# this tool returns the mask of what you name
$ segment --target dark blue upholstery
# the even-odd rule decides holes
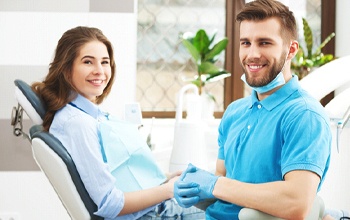
[[[51,134],[42,130],[42,127],[39,125],[35,125],[30,129],[30,133],[32,138],[38,138],[42,140],[61,158],[66,165],[75,186],[82,200],[92,219],[104,219],[100,217],[93,214],[97,209],[96,203],[94,203],[86,190],[74,163],[70,155],[67,151],[63,146],[60,141]]]
[[[26,97],[27,99],[31,104],[43,120],[46,112],[46,108],[44,104],[41,100],[26,82],[22,81],[23,80],[16,79],[14,82],[15,84],[22,92]]]

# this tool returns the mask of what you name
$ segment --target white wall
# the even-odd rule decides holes
[[[29,83],[42,80],[47,73],[57,42],[65,31],[76,26],[92,26],[101,29],[113,44],[117,69],[116,80],[112,92],[103,104],[103,108],[115,115],[123,116],[124,104],[133,102],[135,98],[136,78],[136,48],[137,0],[62,0],[58,1],[36,0],[0,0],[0,114],[0,120],[3,126],[10,126],[11,108],[16,105],[14,94],[14,79],[21,79]],[[24,219],[28,220],[45,219],[59,220],[70,219],[53,189],[43,174],[38,171],[0,171],[0,219],[9,220],[9,215],[14,220]],[[6,139],[1,141],[0,148],[13,147],[10,141]],[[18,142],[25,141],[18,137]],[[19,149],[18,154],[25,153]],[[1,126],[0,130],[6,130]],[[3,217],[8,213],[7,218]]]
[[[336,27],[335,31],[336,35],[335,40],[336,40],[335,45],[335,55],[338,57],[347,56],[345,55],[350,55],[350,40],[349,42],[350,36],[350,16],[349,12],[350,6],[350,1],[348,0],[337,0],[336,3]],[[350,87],[350,82],[334,92],[337,94],[346,89]]]
[[[350,17],[349,13],[350,5],[350,1],[348,0],[337,0],[336,3],[336,30],[335,28],[336,37],[335,52],[336,56],[343,56],[350,55],[350,43],[349,38],[350,40]]]

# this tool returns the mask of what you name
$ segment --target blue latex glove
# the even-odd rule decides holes
[[[181,207],[187,208],[192,206],[198,203],[199,202],[199,198],[198,193],[200,192],[198,184],[190,182],[186,183],[180,180],[181,181],[176,181],[174,187],[174,196],[176,200]]]
[[[185,173],[182,174],[184,174],[184,178],[182,180],[183,182],[188,183],[195,183],[199,184],[199,187],[200,191],[198,195],[200,201],[203,200],[211,198],[215,198],[212,193],[216,183],[218,179],[218,177],[211,173],[204,170],[198,168],[191,164],[189,164],[187,169]]]
[[[198,184],[193,182],[183,182],[183,180],[187,172],[193,172],[196,170],[195,167],[188,167],[181,175],[178,180],[174,183],[174,196],[176,200],[181,207],[187,208],[192,206],[198,203],[199,202],[199,198],[198,193],[200,192]]]

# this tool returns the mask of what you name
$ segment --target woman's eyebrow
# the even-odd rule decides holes
[[[96,59],[95,58],[95,57],[90,55],[86,55],[82,57],[81,60],[85,59],[86,58]]]
[[[81,60],[86,58],[95,59],[97,59],[93,56],[89,55],[86,55],[82,57]],[[108,57],[102,57],[102,59],[111,59]]]

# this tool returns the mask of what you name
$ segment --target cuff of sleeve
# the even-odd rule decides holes
[[[115,189],[113,189],[110,194],[106,196],[106,197],[103,201],[98,208],[98,210],[93,214],[106,218],[116,218],[116,217],[120,212],[124,206],[125,198],[124,199],[124,194],[122,191]]]

